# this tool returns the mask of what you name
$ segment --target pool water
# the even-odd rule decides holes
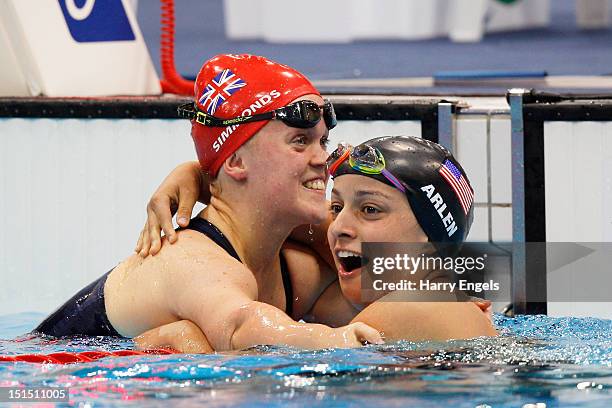
[[[70,404],[86,406],[113,406],[118,405],[179,406],[330,406],[501,407],[612,407],[612,321],[592,318],[552,318],[544,316],[521,316],[514,319],[495,314],[495,322],[501,333],[500,337],[446,342],[405,342],[347,350],[306,351],[282,347],[258,347],[244,351],[204,355],[181,355],[110,357],[93,362],[65,365],[18,363],[0,363],[0,386],[37,386],[70,387]],[[33,312],[0,317],[0,344],[0,355],[70,351],[129,349],[134,347],[132,341],[104,338],[86,338],[66,340],[53,340],[29,336],[15,337],[32,329],[44,316]]]

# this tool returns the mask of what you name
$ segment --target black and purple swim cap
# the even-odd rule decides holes
[[[375,149],[383,156],[386,170],[394,176],[402,185],[412,210],[420,226],[440,253],[451,255],[460,249],[469,232],[473,219],[473,208],[474,192],[464,170],[449,151],[441,145],[418,137],[402,136],[386,136],[369,140],[356,147],[356,151],[367,146]],[[352,166],[349,159],[336,165],[332,175],[334,179],[345,174],[355,174],[370,177],[393,187],[398,187],[382,174],[367,174]]]

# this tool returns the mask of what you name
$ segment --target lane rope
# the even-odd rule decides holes
[[[69,352],[59,352],[47,354],[26,354],[10,356],[0,356],[0,362],[22,362],[48,364],[67,364],[91,362],[102,358],[111,357],[118,357],[144,355],[160,355],[177,354],[177,351],[169,348],[158,348],[160,349],[141,350],[143,351],[133,350],[99,351]]]

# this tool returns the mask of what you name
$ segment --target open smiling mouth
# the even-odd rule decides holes
[[[316,179],[314,180],[310,180],[304,183],[303,182],[303,186],[307,188],[307,189],[319,191],[324,191],[326,187],[325,182],[325,180],[321,179]]]
[[[346,251],[342,250],[337,252],[337,256],[342,268],[346,272],[350,272],[367,264],[367,258],[362,257],[360,254],[350,251]]]

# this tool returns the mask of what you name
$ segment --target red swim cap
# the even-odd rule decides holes
[[[198,74],[194,88],[197,107],[201,110],[222,119],[227,119],[271,111],[284,106],[296,99],[307,94],[321,95],[305,76],[292,68],[259,56],[245,54],[241,55],[219,55],[212,58],[205,63]],[[225,127],[206,127],[192,120],[192,135],[200,164],[203,170],[215,177],[223,162],[251,137],[269,122],[261,121]]]

